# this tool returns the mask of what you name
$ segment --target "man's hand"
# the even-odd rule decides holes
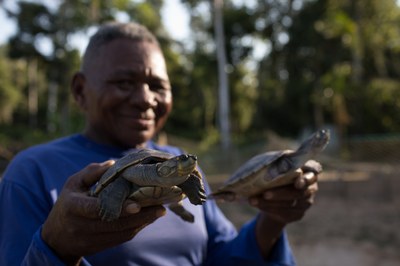
[[[292,174],[296,175],[294,184],[274,188],[266,191],[260,195],[249,198],[249,203],[253,206],[259,208],[261,212],[258,218],[256,229],[257,240],[263,255],[267,257],[271,249],[281,234],[284,227],[289,223],[297,221],[301,219],[309,208],[314,202],[315,195],[318,190],[318,182],[317,184],[318,175],[322,170],[320,163],[313,161],[308,161],[301,171],[297,171]]]
[[[312,172],[308,172],[304,174],[298,173],[299,175],[296,179],[295,184],[269,189],[259,196],[251,197],[249,201],[251,205],[258,208],[263,212],[271,219],[283,224],[287,224],[301,219],[304,215],[307,209],[313,204],[315,195],[318,189],[317,176]]]
[[[92,163],[79,172],[70,177],[65,184],[56,202],[43,226],[41,235],[43,239],[55,252],[64,261],[69,264],[77,264],[83,256],[95,253],[130,240],[143,228],[165,214],[165,209],[161,206],[157,206],[142,208],[133,202],[127,202],[124,207],[124,210],[120,218],[112,222],[105,222],[100,220],[99,213],[99,202],[98,198],[88,196],[90,187],[98,181],[101,176],[113,163],[113,161],[107,161],[100,164]]]

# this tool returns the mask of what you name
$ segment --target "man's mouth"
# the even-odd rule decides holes
[[[155,123],[155,117],[154,113],[153,115],[145,113],[139,113],[141,114],[136,114],[134,115],[130,114],[128,115],[124,114],[120,115],[121,118],[127,122],[128,122],[129,126],[138,129],[147,129],[153,127]]]

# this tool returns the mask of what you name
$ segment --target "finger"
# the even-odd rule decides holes
[[[307,188],[304,193],[306,198],[314,197],[316,194],[318,190],[318,183],[316,183],[318,182],[314,183],[307,187]]]
[[[135,217],[118,219],[118,220],[112,222],[94,221],[86,221],[87,226],[85,227],[84,231],[74,231],[81,237],[76,237],[74,245],[76,249],[81,250],[79,251],[85,250],[85,254],[89,254],[97,252],[106,248],[114,246],[128,241],[144,228],[154,222],[159,216],[157,216],[157,208],[153,209],[149,208],[143,211],[140,215],[136,215]],[[147,212],[156,214],[150,216],[146,214]],[[81,226],[80,229],[84,229]]]
[[[87,166],[83,169],[70,177],[67,181],[65,187],[72,189],[75,191],[79,191],[84,192],[88,191],[90,187],[94,185],[100,178],[103,173],[111,166],[116,162],[113,160],[109,160],[102,163],[92,163]]]
[[[154,222],[157,219],[165,215],[166,211],[163,206],[153,206],[151,207],[142,208],[139,213],[133,214],[129,216],[122,216],[118,219],[110,222],[102,222],[98,225],[101,227],[95,232],[112,232],[128,230],[133,230],[137,228],[141,228],[144,226]]]
[[[99,214],[100,208],[99,199],[95,197],[91,197],[83,194],[74,193],[70,199],[69,198],[70,203],[65,205],[69,207],[67,211],[75,216],[83,217],[91,219],[99,219]]]
[[[156,220],[152,220],[144,223],[140,226],[133,228],[134,227],[124,230],[98,233],[90,235],[90,247],[92,247],[95,252],[99,250],[103,250],[106,248],[113,247],[120,244],[130,240],[134,237],[143,229],[154,222]],[[92,243],[98,243],[98,246],[96,246]]]
[[[311,184],[305,189],[296,189],[294,186],[290,185],[272,189],[266,191],[262,194],[257,196],[253,196],[249,198],[249,202],[252,206],[254,202],[262,201],[286,201],[290,202],[296,199],[303,199],[308,198],[312,196],[317,192],[318,188],[318,183],[316,182]]]
[[[134,214],[140,212],[141,208],[140,204],[138,204],[137,202],[127,199],[124,204],[123,211],[121,214],[121,216]]]
[[[279,209],[305,209],[309,207],[312,203],[310,200],[304,199],[294,199],[296,200],[284,201],[259,201],[258,200],[257,205],[252,205],[255,207],[266,210]]]
[[[297,178],[296,179],[294,183],[295,188],[298,189],[303,189],[312,184],[316,182],[317,182],[318,176],[313,172],[307,172]]]
[[[293,185],[288,185],[280,187],[271,189],[270,189],[266,191],[260,195],[255,197],[260,197],[260,199],[265,200],[291,200],[294,198],[302,197],[301,196],[303,193],[303,191],[294,188]]]
[[[312,160],[310,160],[306,162],[302,168],[303,172],[311,172],[309,171],[316,173],[314,174],[318,174],[321,173],[323,169],[322,170],[322,166],[318,161]]]

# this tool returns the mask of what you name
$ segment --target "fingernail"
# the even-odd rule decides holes
[[[313,172],[307,172],[303,175],[304,177],[304,179],[309,180],[313,179],[315,175]]]
[[[102,166],[110,166],[114,164],[115,164],[115,160],[109,160],[105,161],[99,164]]]
[[[141,208],[140,205],[139,205],[136,203],[130,203],[132,204],[128,204],[126,207],[126,212],[132,214],[138,213],[139,212]]]

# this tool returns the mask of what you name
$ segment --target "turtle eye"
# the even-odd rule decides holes
[[[188,155],[184,154],[180,155],[179,158],[180,160],[184,160],[188,159]]]

